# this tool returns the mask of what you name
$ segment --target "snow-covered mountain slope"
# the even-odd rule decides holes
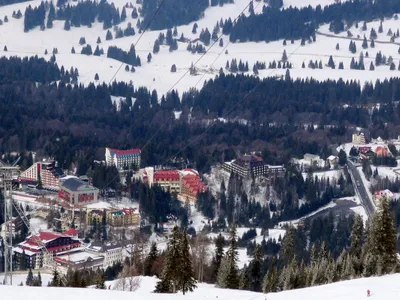
[[[80,300],[88,299],[107,300],[113,298],[121,300],[136,299],[145,299],[149,300],[168,299],[215,300],[230,300],[234,299],[247,300],[298,300],[313,299],[336,300],[358,300],[367,298],[367,293],[368,288],[371,292],[371,299],[378,300],[393,300],[398,299],[400,292],[400,286],[397,284],[400,279],[400,274],[387,276],[368,278],[347,281],[326,285],[272,294],[265,294],[236,290],[229,290],[219,289],[207,284],[199,284],[199,287],[192,293],[186,295],[178,294],[158,294],[152,293],[156,280],[155,278],[146,277],[141,279],[140,286],[138,290],[134,292],[122,292],[110,290],[81,289],[65,288],[43,288],[10,286],[0,286],[0,293],[3,299],[23,300],[29,297],[33,299],[52,300],[50,299],[67,300],[71,299]],[[113,282],[107,284],[113,285]]]
[[[136,43],[140,35],[137,31],[135,36],[105,41],[106,32],[100,23],[96,23],[90,28],[82,26],[78,28],[72,26],[70,31],[64,31],[64,21],[54,21],[54,28],[41,31],[38,27],[26,33],[23,29],[25,18],[17,19],[11,17],[13,11],[19,10],[23,13],[28,5],[34,7],[40,5],[40,0],[33,1],[0,7],[0,20],[7,14],[9,21],[0,26],[0,55],[13,56],[26,56],[37,55],[49,59],[53,48],[58,48],[57,63],[68,69],[72,66],[79,69],[79,81],[84,84],[94,81],[95,73],[99,74],[100,82],[109,82],[120,68],[115,80],[132,82],[137,86],[144,85],[163,94],[173,88],[182,92],[192,87],[200,88],[205,80],[212,78],[218,73],[220,68],[225,68],[226,62],[235,58],[249,63],[250,75],[254,63],[258,61],[265,62],[267,66],[271,62],[280,60],[285,48],[293,68],[290,72],[292,77],[297,78],[313,77],[320,80],[327,79],[355,79],[361,81],[373,81],[400,75],[397,66],[399,62],[398,44],[381,44],[377,42],[374,49],[361,49],[362,41],[356,41],[358,51],[352,55],[349,50],[349,41],[345,33],[337,36],[327,36],[316,34],[317,42],[300,46],[299,39],[292,44],[288,41],[285,47],[282,41],[267,43],[262,42],[232,43],[228,44],[229,36],[223,36],[225,50],[217,44],[197,63],[198,75],[181,78],[188,70],[191,64],[200,58],[201,54],[193,54],[186,50],[187,43],[179,42],[179,49],[171,53],[167,46],[161,46],[161,51],[153,56],[152,62],[148,63],[146,59],[161,31],[147,31],[138,43],[136,49],[143,65],[137,68],[135,73],[127,72],[119,61],[107,58],[105,54],[99,57],[79,54],[82,48],[78,42],[81,37],[85,37],[87,44],[91,44],[93,51],[96,46],[96,41],[99,36],[102,41],[100,45],[106,54],[109,46],[117,46],[127,51],[131,44]],[[236,18],[249,4],[249,0],[235,0],[235,4],[227,4],[222,7],[209,7],[201,20],[197,21],[198,27],[197,34],[192,33],[193,23],[178,27],[178,36],[182,34],[191,40],[198,39],[201,29],[208,27],[210,31],[221,18]],[[369,65],[379,50],[387,57],[392,56],[397,68],[391,72],[388,65],[376,67],[375,71],[369,71]],[[366,71],[350,70],[350,62],[353,57],[357,60],[361,51],[368,51],[369,57],[364,58]],[[317,1],[305,0],[298,1],[284,0],[284,6],[326,5],[334,2],[334,0],[321,0]],[[388,41],[387,31],[390,27],[394,33],[400,26],[400,20],[384,20],[384,32],[378,35],[378,41]],[[285,75],[286,69],[269,69],[259,71],[260,77]],[[379,22],[368,23],[368,31],[358,32],[352,27],[354,38],[358,34],[362,39],[364,32],[369,39],[369,30],[373,27],[378,31]],[[129,22],[136,26],[137,21],[131,18],[131,9],[127,8],[128,19],[119,26],[124,30]],[[307,67],[310,60],[322,61],[323,69],[311,69]],[[264,2],[254,1],[255,13],[261,13]],[[336,69],[332,70],[326,65],[331,54],[336,64]],[[115,5],[121,9],[127,0],[115,0]],[[328,24],[318,30],[322,33],[329,33]],[[176,73],[169,72],[173,63],[178,68]],[[339,61],[344,63],[344,70],[338,70]],[[76,54],[71,54],[71,47],[76,49]],[[335,49],[338,42],[341,49]],[[45,49],[50,53],[44,56]],[[3,51],[5,45],[9,51]],[[304,61],[306,68],[301,68]]]

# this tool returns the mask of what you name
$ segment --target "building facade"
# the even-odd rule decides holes
[[[59,199],[63,200],[72,205],[85,205],[98,202],[99,190],[96,188],[84,182],[74,178],[70,178],[61,184],[58,194]]]
[[[197,199],[199,193],[204,192],[207,190],[207,186],[203,183],[199,175],[186,175],[182,177],[181,182],[181,191],[179,195],[179,199],[183,201],[188,201],[192,203],[195,203]]]
[[[366,141],[364,133],[360,132],[356,133],[355,132],[352,136],[352,143],[356,145],[365,145],[366,143]]]
[[[112,165],[116,166],[117,169],[130,168],[133,166],[137,169],[141,168],[140,167],[141,159],[141,150],[139,149],[134,149],[122,150],[116,149],[106,148],[105,157],[107,166],[108,165]]]
[[[89,245],[86,249],[87,252],[100,256],[104,257],[103,266],[104,270],[105,269],[110,266],[110,267],[114,264],[118,262],[122,262],[123,258],[123,248],[121,244],[117,242],[109,243],[93,242],[93,243]]]
[[[123,208],[122,210],[116,211],[111,211],[107,213],[107,223],[111,226],[119,227],[120,226],[124,226],[139,225],[140,221],[140,216],[139,211],[135,208]]]
[[[258,156],[252,154],[250,155],[244,155],[230,162],[225,162],[222,167],[226,172],[236,174],[244,178],[254,177],[269,176],[274,177],[283,176],[285,172],[285,168],[282,166],[273,166],[265,164],[262,158]]]
[[[66,235],[50,232],[41,232],[37,235],[28,237],[26,241],[20,243],[17,247],[13,248],[16,260],[17,267],[25,255],[26,263],[27,268],[38,269],[53,262],[54,258],[58,253],[71,251],[81,246],[80,242],[70,236],[64,236]],[[48,253],[46,255],[46,248]]]
[[[54,187],[59,187],[59,182],[65,175],[61,168],[57,167],[55,161],[51,161],[47,162],[37,162],[35,163],[25,171],[21,173],[20,178],[22,180],[32,180],[37,182],[41,181],[43,186]]]
[[[162,187],[165,191],[180,193],[181,188],[180,181],[181,177],[179,171],[177,170],[159,170],[154,173],[153,178],[153,183],[158,185]]]

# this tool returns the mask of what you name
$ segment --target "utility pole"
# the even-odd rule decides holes
[[[12,195],[12,183],[13,175],[18,173],[19,167],[15,166],[16,163],[10,166],[5,164],[0,161],[0,188],[2,188],[4,199],[4,237],[3,241],[4,249],[4,285],[12,285],[13,260],[12,241],[13,230],[12,211],[13,204]]]

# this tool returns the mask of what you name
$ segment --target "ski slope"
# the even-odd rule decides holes
[[[28,297],[31,299],[54,300],[52,299],[65,300],[84,300],[91,299],[102,300],[117,299],[121,300],[142,299],[150,300],[169,299],[212,300],[210,299],[227,300],[266,300],[305,300],[309,299],[340,300],[358,300],[365,299],[367,288],[371,291],[371,299],[378,300],[397,300],[400,295],[400,287],[398,283],[400,279],[400,274],[388,275],[390,276],[367,278],[347,281],[321,286],[271,294],[264,294],[238,290],[227,290],[215,288],[213,285],[201,284],[193,293],[189,293],[185,296],[180,293],[176,294],[158,294],[152,293],[156,282],[156,278],[144,277],[141,281],[141,285],[137,291],[133,292],[124,292],[109,290],[81,289],[65,288],[43,288],[10,286],[0,286],[0,294],[3,299],[24,300]],[[113,282],[105,284],[114,286]]]
[[[332,79],[356,80],[362,82],[400,76],[400,71],[390,71],[388,66],[379,66],[373,71],[369,71],[369,63],[375,60],[376,52],[381,51],[387,57],[392,56],[397,68],[400,59],[397,44],[376,44],[374,49],[362,49],[361,41],[357,41],[357,53],[351,54],[348,49],[349,42],[346,38],[346,33],[335,36],[325,36],[317,34],[315,43],[300,46],[300,40],[283,46],[283,40],[269,43],[262,42],[228,43],[230,36],[223,36],[224,47],[219,47],[218,43],[210,49],[205,56],[190,53],[186,49],[188,43],[178,42],[179,49],[171,53],[167,46],[161,46],[160,52],[154,55],[150,64],[146,59],[149,52],[152,52],[154,42],[162,31],[146,31],[138,43],[140,35],[136,27],[137,19],[131,19],[131,8],[127,9],[127,20],[119,25],[124,30],[129,22],[135,27],[136,36],[105,41],[107,30],[103,30],[102,23],[96,23],[90,28],[83,26],[64,31],[64,21],[54,21],[53,28],[42,31],[37,27],[26,34],[23,30],[24,18],[16,19],[11,17],[13,11],[19,10],[23,13],[28,5],[34,7],[39,5],[41,0],[34,0],[27,2],[0,7],[0,20],[7,14],[9,21],[0,26],[0,56],[29,56],[36,55],[49,59],[53,48],[59,49],[56,57],[58,65],[67,68],[76,67],[79,71],[79,82],[86,85],[94,81],[95,73],[99,74],[100,82],[108,82],[114,78],[118,81],[132,82],[136,86],[143,86],[157,90],[159,94],[164,94],[174,88],[181,93],[192,87],[201,88],[205,80],[215,77],[221,68],[225,69],[226,62],[235,59],[249,62],[250,72],[254,63],[260,60],[268,65],[273,60],[280,61],[284,48],[294,69],[290,70],[292,78],[315,78],[319,80]],[[211,32],[217,22],[229,17],[233,20],[243,11],[248,15],[249,0],[235,0],[235,4],[227,4],[222,7],[209,7],[201,20],[197,21],[198,27],[197,34],[191,33],[194,22],[178,27],[178,37],[183,33],[185,37],[192,40],[197,39],[202,29],[208,28]],[[142,61],[142,67],[137,67],[135,73],[127,72],[120,62],[106,57],[106,54],[101,57],[81,55],[82,46],[78,44],[80,37],[85,37],[87,44],[91,45],[94,52],[98,36],[102,41],[101,46],[106,53],[109,46],[116,46],[125,50],[129,49],[131,44],[137,43],[136,50]],[[335,0],[284,0],[284,6],[311,6],[332,4]],[[369,51],[369,58],[364,57],[366,71],[349,70],[350,62],[353,57],[357,60],[361,52]],[[390,27],[394,33],[400,26],[400,20],[384,20],[384,32],[379,34],[377,40],[388,41],[387,31]],[[259,71],[259,77],[282,76],[286,73],[286,69],[268,69]],[[368,29],[365,33],[359,29],[351,28],[353,35],[363,37],[364,33],[369,37],[370,28],[374,27],[378,33],[379,21],[367,23]],[[322,60],[323,69],[310,69],[306,66],[310,60]],[[187,74],[191,64],[197,62],[197,76]],[[261,13],[264,2],[254,1],[255,13]],[[331,54],[336,64],[336,69],[332,70],[326,66]],[[107,0],[121,9],[126,0]],[[330,33],[327,24],[318,29],[322,33]],[[176,73],[169,72],[173,63],[178,68]],[[338,70],[339,61],[344,63],[344,70]],[[71,54],[71,47],[75,48],[76,54]],[[337,43],[340,43],[340,50],[335,49]],[[133,2],[134,7],[141,6]],[[5,45],[9,51],[3,51]],[[44,56],[45,50],[50,53]],[[306,68],[301,67],[304,61]]]

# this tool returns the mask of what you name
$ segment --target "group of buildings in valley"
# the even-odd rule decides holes
[[[14,268],[17,269],[21,266],[23,259],[27,268],[37,269],[55,264],[59,267],[65,270],[69,268],[76,269],[88,269],[107,268],[115,263],[123,261],[123,245],[117,242],[107,243],[95,242],[85,245],[78,239],[78,233],[76,229],[71,229],[63,233],[45,232],[41,232],[37,235],[31,236],[25,241],[13,248],[14,258]]]

